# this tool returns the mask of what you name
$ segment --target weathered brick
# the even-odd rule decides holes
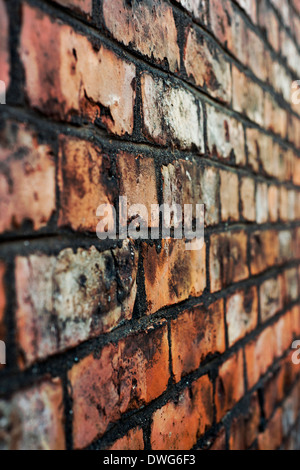
[[[210,95],[223,101],[228,103],[231,99],[231,78],[230,63],[224,57],[219,50],[213,43],[209,42],[204,35],[195,29],[190,27],[185,31],[186,39],[184,47],[184,55],[183,59],[187,75],[192,78],[196,85],[207,90]]]
[[[61,450],[65,449],[63,395],[62,384],[60,379],[56,378],[51,380],[44,380],[40,385],[34,385],[27,389],[18,392],[13,395],[10,401],[0,400],[1,427],[0,438],[0,448],[3,450]]]
[[[216,292],[229,285],[232,283],[247,279],[249,272],[247,265],[247,237],[246,233],[242,231],[211,235],[210,243],[210,276],[211,292]]]
[[[278,187],[274,185],[270,185],[268,189],[268,207],[269,217],[271,222],[276,222],[278,221],[279,207],[279,194]]]
[[[151,436],[151,445],[153,450],[186,450],[190,449],[194,446],[201,435],[212,425],[213,415],[213,391],[211,383],[208,376],[204,376],[191,384],[191,389],[186,389],[182,392],[176,401],[168,403],[160,409],[155,412],[152,417]]]
[[[201,22],[206,24],[207,22],[207,8],[206,1],[204,0],[176,0],[179,4],[189,12],[192,13],[195,18],[201,20]]]
[[[0,0],[0,16],[1,20],[0,37],[0,80],[4,82],[6,91],[8,90],[10,83],[10,67],[9,44],[9,21],[4,0]],[[1,87],[0,93],[2,97],[3,91]]]
[[[272,95],[266,92],[264,95],[264,103],[262,100],[262,105],[264,105],[263,121],[264,127],[268,130],[272,131],[280,136],[285,139],[286,137],[288,125],[287,120],[287,111],[284,109],[279,107]]]
[[[52,0],[62,5],[86,14],[90,16],[91,16],[92,12],[92,0]]]
[[[220,170],[220,195],[221,211],[221,215],[222,221],[239,221],[239,183],[238,176],[236,173]]]
[[[206,286],[206,248],[204,244],[201,250],[185,250],[185,240],[170,240],[163,240],[161,244],[161,249],[158,254],[155,245],[151,246],[147,244],[143,245],[143,254],[145,278],[145,287],[148,306],[148,313],[153,313],[161,308],[165,306],[170,305],[186,300],[189,296],[196,297],[200,296]],[[179,271],[183,276],[178,276]]]
[[[223,159],[233,159],[237,165],[244,165],[246,162],[244,143],[244,132],[242,123],[231,117],[224,114],[217,109],[209,105],[206,106],[207,113],[207,136],[209,152],[214,156]]]
[[[127,46],[129,45],[142,54],[150,58],[154,58],[156,62],[164,64],[166,59],[170,70],[174,72],[180,68],[180,53],[177,38],[177,30],[173,13],[172,7],[161,0],[150,0],[146,2],[133,1],[129,3],[122,0],[103,0],[103,13],[106,26],[115,39],[121,42]]]
[[[63,249],[57,257],[40,254],[33,254],[26,257],[17,256],[16,261],[16,272],[17,310],[16,314],[18,342],[25,365],[31,364],[37,359],[43,359],[50,355],[66,349],[101,333],[109,331],[118,325],[121,320],[131,318],[136,292],[137,253],[133,246],[130,242],[125,242],[123,247],[101,253],[93,246],[87,250],[79,248],[75,252],[70,248]]]
[[[275,347],[274,332],[272,327],[268,327],[254,340],[247,344],[245,348],[245,354],[247,375],[248,385],[251,389],[258,381],[261,376],[265,373],[272,363],[274,358],[275,351]]]
[[[111,132],[120,135],[127,133],[131,134],[133,130],[133,110],[135,98],[134,84],[135,76],[135,68],[133,64],[123,60],[114,53],[100,45],[94,48],[89,40],[76,32],[70,27],[52,19],[44,13],[24,4],[23,9],[23,20],[21,34],[20,52],[25,71],[26,83],[26,90],[31,106],[53,117],[70,121],[77,116],[100,122]]]
[[[258,183],[256,189],[256,222],[259,224],[266,223],[268,220],[268,187],[266,183]]]
[[[125,412],[148,403],[159,396],[166,389],[169,377],[169,366],[168,361],[169,357],[167,333],[167,326],[162,326],[156,329],[151,328],[143,333],[120,340],[116,345],[110,343],[103,348],[100,356],[89,355],[73,367],[68,374],[72,392],[73,408],[73,436],[75,448],[83,448],[105,432],[110,423],[116,422]]]
[[[179,317],[171,322],[171,345],[173,372],[176,381],[180,381],[182,377],[198,368],[201,362],[208,354],[221,353],[225,352],[225,334],[223,300],[219,300],[206,309],[203,306],[195,307],[182,313]]]
[[[6,295],[4,278],[6,271],[6,267],[4,262],[0,261],[0,340],[4,341],[5,337],[5,327],[4,318],[6,303]]]
[[[256,220],[255,203],[255,182],[253,178],[243,177],[241,181],[240,195],[241,201],[242,211],[242,215],[244,219],[250,222],[254,222]]]
[[[210,20],[211,27],[214,34],[220,42],[226,46],[231,51],[233,41],[232,40],[232,35],[231,22],[233,14],[233,8],[230,0],[225,0],[221,2],[218,0],[210,0],[209,6]]]
[[[243,358],[243,353],[240,349],[239,352],[233,355],[220,366],[218,376],[216,380],[215,398],[216,412],[217,413],[216,418],[219,422],[227,412],[231,410],[236,403],[241,399],[244,393]]]
[[[249,448],[256,438],[258,433],[260,421],[260,409],[258,401],[258,397],[256,393],[252,397],[249,406],[248,412],[237,417],[233,419],[230,429],[230,435],[229,444],[230,450],[246,450]]]
[[[291,269],[286,269],[283,274],[284,280],[284,300],[285,304],[288,304],[298,299],[299,287],[299,273],[297,269],[298,268],[289,268]]]
[[[187,149],[195,147],[201,152],[203,152],[203,118],[200,104],[190,92],[183,88],[177,88],[170,83],[147,73],[144,73],[141,78],[142,90],[143,114],[144,134],[153,141],[163,145],[169,144]]]
[[[251,274],[256,275],[277,264],[279,259],[279,244],[278,233],[271,230],[261,231],[262,232],[257,231],[250,235],[250,248]]]
[[[55,210],[56,199],[55,192],[55,164],[52,149],[50,145],[40,142],[36,133],[22,124],[18,125],[8,121],[0,133],[2,143],[0,150],[1,169],[0,174],[0,207],[1,215],[0,232],[21,228],[23,222],[30,221],[36,231],[46,225]]]
[[[111,446],[110,446],[108,450],[114,451],[127,450],[144,450],[144,446],[143,431],[141,428],[135,428],[131,430],[125,435],[125,436],[119,439]]]
[[[258,442],[259,450],[276,450],[280,445],[282,441],[282,410],[279,408],[269,422],[264,432],[260,433],[258,437]]]
[[[237,0],[237,2],[245,11],[251,19],[255,25],[256,21],[257,23],[257,9],[256,2],[255,2],[252,0]]]
[[[258,316],[258,302],[257,291],[254,286],[246,291],[241,290],[228,297],[226,301],[226,318],[228,333],[229,346],[232,346],[237,341],[242,338],[256,327]]]
[[[233,66],[232,71],[233,89],[235,92],[233,95],[233,106],[234,110],[246,115],[250,119],[260,125],[264,125],[264,93],[262,89],[253,81],[235,66]]]
[[[275,353],[275,357],[281,357],[291,346],[293,339],[292,315],[290,311],[288,311],[278,320],[274,327],[274,335]]]
[[[261,318],[263,322],[267,320],[273,316],[281,310],[283,306],[283,295],[282,276],[277,276],[279,277],[269,279],[265,281],[261,284],[259,288],[260,296],[260,306]]]

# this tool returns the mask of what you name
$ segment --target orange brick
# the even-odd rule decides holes
[[[115,451],[128,450],[144,450],[143,430],[140,428],[136,428],[131,430],[125,435],[125,436],[119,439],[111,446],[107,450]]]
[[[185,240],[178,240],[170,239],[168,240],[163,240],[161,251],[157,253],[155,245],[151,246],[147,244],[143,244],[143,252],[145,279],[145,287],[148,305],[148,313],[153,313],[161,308],[165,306],[174,304],[187,299],[189,296],[196,297],[200,296],[206,286],[206,266],[205,261],[206,257],[205,244],[201,250],[189,251],[185,249]],[[178,272],[182,273],[181,277],[178,276]]]
[[[267,230],[267,231],[258,232],[254,232],[250,237],[251,257],[251,272],[253,276],[260,273],[277,264],[279,257],[279,244],[278,233],[274,231]]]
[[[152,418],[151,435],[151,445],[153,450],[189,450],[194,446],[201,435],[212,425],[213,413],[213,394],[212,385],[208,376],[204,376],[192,383],[191,388],[183,391],[175,402],[170,402],[154,413]]]
[[[282,276],[277,276],[279,277],[269,279],[263,282],[260,286],[260,305],[261,319],[263,322],[267,320],[273,316],[281,310],[283,306],[283,295]]]
[[[22,124],[18,125],[8,121],[5,126],[0,132],[1,137],[0,158],[1,163],[0,180],[0,209],[1,215],[0,232],[17,229],[26,221],[31,221],[34,229],[38,230],[46,225],[54,212],[56,203],[55,188],[55,163],[51,146],[40,142],[35,132],[31,130]]]
[[[255,287],[252,287],[246,291],[241,290],[228,297],[226,301],[226,318],[228,333],[229,346],[231,346],[240,339],[255,328],[257,324],[258,314],[258,302],[257,291]]]
[[[73,9],[80,12],[87,14],[91,17],[92,11],[92,0],[52,0],[62,5]]]
[[[207,24],[207,8],[205,0],[176,0],[177,2],[181,4],[184,8],[195,16],[195,18],[200,19],[203,23]]]
[[[257,436],[260,422],[260,409],[256,392],[252,397],[250,403],[248,411],[245,415],[243,414],[233,419],[230,429],[230,437],[229,442],[230,450],[247,450],[252,444],[255,440]]]
[[[282,441],[282,410],[278,409],[268,424],[264,432],[258,435],[258,444],[259,450],[276,450],[280,445]]]
[[[244,219],[250,222],[254,222],[256,220],[255,205],[255,182],[252,178],[244,177],[241,182],[241,186],[240,193],[242,208],[242,215]]]
[[[220,42],[226,46],[230,51],[232,47],[232,30],[231,25],[233,14],[233,9],[230,1],[228,0],[223,1],[222,3],[217,0],[210,0],[209,10],[210,16],[211,27],[214,34]]]
[[[41,11],[24,4],[21,35],[20,52],[25,71],[26,83],[26,90],[31,106],[38,109],[44,113],[56,118],[70,121],[75,116],[84,117],[94,122],[96,119],[111,132],[118,135],[131,134],[133,130],[133,110],[135,98],[135,92],[132,85],[135,78],[135,67],[130,62],[124,61],[113,52],[101,46],[97,53],[87,38],[74,32],[72,28],[54,20]]]
[[[163,326],[157,329],[151,329],[138,335],[129,337],[121,340],[115,345],[111,343],[104,347],[99,357],[89,356],[74,366],[69,373],[69,379],[72,389],[73,411],[74,415],[73,424],[73,435],[75,448],[81,448],[85,447],[98,437],[103,435],[110,423],[116,422],[125,412],[139,407],[150,402],[164,392],[167,386],[169,377],[169,356],[167,332],[167,327]]]
[[[199,367],[202,360],[209,354],[213,354],[217,352],[222,353],[225,351],[225,334],[223,304],[223,300],[219,300],[206,309],[200,306],[186,311],[177,318],[171,322],[171,346],[173,370],[176,381],[180,381],[183,376],[195,370]]]
[[[246,367],[247,373],[248,385],[250,389],[257,383],[260,378],[267,370],[273,362],[274,356],[276,353],[275,349],[276,347],[274,337],[274,331],[272,327],[268,327],[254,340],[247,344],[245,348]]]
[[[244,368],[243,361],[243,351],[239,349],[239,352],[233,355],[220,366],[218,376],[216,381],[215,400],[217,417],[217,421],[220,421],[227,412],[231,410],[236,403],[241,399],[244,394],[244,376],[243,372]]]
[[[230,172],[224,171],[220,171],[220,182],[221,180],[220,189],[221,217],[223,221],[239,221],[239,182],[237,174]]]
[[[278,220],[279,206],[279,195],[278,188],[274,185],[270,185],[268,191],[268,199],[269,213],[270,221],[273,222],[277,222]]]

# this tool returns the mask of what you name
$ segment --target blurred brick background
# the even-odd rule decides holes
[[[7,345],[7,364],[0,369],[0,448],[19,449],[256,449],[300,449],[300,368],[291,361],[291,343],[300,336],[300,105],[292,102],[292,82],[300,78],[300,0],[0,0],[0,78],[7,86],[6,104],[0,107],[0,337]],[[96,208],[103,203],[117,204],[119,195],[127,194],[129,203],[205,203],[205,245],[201,251],[186,251],[184,240],[133,241],[99,240],[96,236]]]

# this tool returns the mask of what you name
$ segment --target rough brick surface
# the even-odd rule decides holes
[[[7,91],[10,83],[10,69],[9,46],[9,21],[5,4],[4,0],[1,0],[0,5],[1,28],[0,37],[0,80],[4,82]]]

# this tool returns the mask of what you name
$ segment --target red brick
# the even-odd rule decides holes
[[[73,408],[73,436],[75,449],[85,447],[98,437],[102,436],[110,424],[116,422],[125,412],[139,407],[150,402],[164,392],[167,386],[169,376],[167,327],[163,326],[156,329],[151,328],[147,331],[121,340],[115,345],[111,343],[105,346],[99,357],[90,355],[74,366],[68,374],[72,392]]]
[[[153,450],[189,450],[194,446],[201,435],[212,425],[213,415],[213,391],[211,383],[208,376],[204,376],[193,382],[190,389],[185,389],[179,396],[177,401],[167,403],[167,404],[153,414],[151,430],[151,445]]]
[[[246,162],[246,158],[244,144],[244,132],[242,123],[231,117],[224,114],[217,109],[209,105],[206,106],[207,113],[207,136],[209,151],[212,155],[219,157],[217,158],[228,160],[234,158],[237,165],[244,165]]]
[[[27,128],[22,124],[18,125],[8,122],[0,133],[2,142],[0,153],[1,168],[0,177],[0,207],[1,217],[0,232],[19,228],[24,221],[31,221],[36,231],[46,225],[55,210],[56,199],[55,194],[55,166],[52,148],[48,145],[40,142],[35,132]]]
[[[111,179],[110,174],[111,162],[101,150],[91,143],[76,138],[61,136],[60,141],[59,166],[58,180],[60,192],[60,200],[59,225],[64,226],[69,226],[75,230],[96,232],[96,228],[100,219],[96,215],[97,207],[102,204],[113,204],[114,197],[116,196],[116,186]]]
[[[77,33],[70,27],[52,19],[42,12],[24,4],[23,11],[23,20],[21,34],[20,52],[25,71],[26,83],[26,90],[31,106],[50,116],[68,121],[77,116],[84,117],[94,121],[98,119],[111,132],[120,135],[127,133],[131,134],[133,130],[133,110],[135,98],[133,83],[135,76],[135,67],[130,63],[121,59],[111,51],[101,46],[97,53],[89,40]],[[103,110],[109,110],[103,114]]]
[[[253,81],[241,71],[237,67],[233,66],[232,71],[233,89],[235,92],[233,95],[233,106],[234,110],[241,113],[246,115],[250,119],[260,125],[264,125],[264,110],[263,106],[264,102],[264,93],[262,89]]]
[[[230,221],[239,221],[239,183],[238,176],[236,173],[220,170],[220,193],[221,213],[221,217],[223,222]]]
[[[241,186],[240,193],[242,209],[242,215],[244,219],[250,222],[254,222],[256,220],[255,203],[255,182],[253,178],[243,177],[241,181]]]
[[[6,303],[6,295],[5,288],[4,277],[6,270],[6,268],[4,262],[0,261],[0,340],[4,340],[5,336],[5,327],[4,318]]]
[[[207,38],[195,29],[190,27],[185,31],[186,39],[184,47],[184,55],[183,59],[187,75],[192,78],[196,85],[207,90],[210,95],[223,101],[228,103],[231,99],[231,77],[230,64],[215,46],[206,39]]]
[[[209,6],[210,20],[212,30],[214,34],[220,42],[226,46],[230,51],[233,43],[232,38],[232,34],[231,23],[233,15],[233,8],[231,3],[229,0],[225,0],[221,2],[218,0],[210,0]]]
[[[260,422],[260,409],[258,401],[258,397],[256,393],[251,398],[249,409],[247,413],[234,418],[231,424],[230,431],[230,435],[229,444],[230,450],[247,450],[252,444],[255,440],[257,436]]]
[[[263,282],[260,286],[260,305],[261,319],[263,322],[267,320],[273,316],[281,310],[283,306],[283,301],[282,288],[283,290],[282,281],[282,276],[277,276],[279,277],[269,279]]]
[[[264,432],[259,434],[258,438],[258,442],[259,450],[276,450],[280,445],[282,441],[282,410],[278,409],[272,418],[269,422]]]
[[[119,152],[117,159],[117,166],[120,179],[120,196],[126,196],[127,198],[128,208],[136,204],[143,204],[147,209],[149,217],[148,222],[148,226],[158,227],[159,221],[157,217],[151,217],[151,204],[158,204],[156,181],[155,168],[154,160],[150,158],[145,158],[141,155],[136,155],[123,152]],[[134,217],[134,213],[128,213],[128,219]]]
[[[1,425],[1,448],[8,450],[65,450],[63,395],[62,384],[60,379],[56,378],[51,380],[44,380],[40,385],[34,385],[30,388],[18,392],[14,394],[9,402],[4,400],[0,401]]]
[[[255,232],[250,236],[251,258],[251,271],[252,275],[256,275],[277,264],[279,259],[279,242],[278,233],[270,230],[259,232]]]
[[[203,306],[195,307],[182,313],[177,319],[171,321],[171,346],[173,370],[174,375],[177,382],[185,375],[199,368],[201,362],[208,354],[221,353],[225,352],[225,334],[223,300],[219,300],[206,309]]]
[[[121,0],[103,0],[103,13],[106,26],[115,39],[121,42],[127,46],[129,45],[142,54],[150,58],[154,58],[156,62],[164,64],[165,60],[168,60],[169,69],[174,72],[180,68],[180,52],[177,40],[177,30],[171,6],[160,0],[150,0],[146,3],[140,2],[132,2],[129,4]]]
[[[260,378],[267,370],[271,365],[273,361],[275,352],[275,347],[274,332],[272,327],[268,327],[254,340],[249,343],[245,348],[245,352],[247,375],[248,385],[250,389],[257,383]]]
[[[200,296],[206,286],[206,248],[204,243],[202,250],[189,251],[185,249],[185,240],[178,240],[170,239],[168,240],[163,240],[161,251],[157,254],[156,247],[145,244],[143,246],[143,254],[145,278],[145,287],[148,306],[148,313],[153,313],[165,306],[175,304],[189,298],[189,296],[196,297]],[[178,276],[179,271],[182,275]]]
[[[131,430],[125,435],[125,436],[119,439],[111,446],[107,450],[115,451],[128,450],[144,450],[143,430],[140,428],[135,428]]]
[[[94,0],[52,0],[62,5],[73,9],[86,14],[90,16],[92,15],[92,1]]]
[[[231,410],[236,403],[241,399],[244,394],[243,356],[243,351],[239,349],[239,352],[233,355],[222,364],[219,369],[219,373],[216,381],[215,400],[216,409],[217,417],[216,415],[217,421],[221,420],[227,412]]]
[[[246,279],[249,275],[249,271],[247,265],[247,237],[246,233],[242,231],[231,232],[212,235],[210,241],[210,274],[211,292],[216,292],[233,283]]]
[[[252,287],[246,291],[241,290],[228,297],[226,301],[226,318],[228,333],[229,346],[231,346],[240,339],[255,328],[257,324],[258,314],[258,302],[257,291],[255,287]]]
[[[109,251],[100,254],[93,245],[89,250],[78,248],[75,252],[70,248],[63,249],[57,257],[40,254],[33,254],[26,257],[17,256],[16,261],[16,280],[17,310],[16,314],[17,332],[17,340],[26,366],[38,359],[43,359],[50,355],[65,350],[101,333],[109,331],[118,325],[121,320],[130,319],[135,301],[136,290],[137,254],[131,243],[125,242],[122,248],[116,248],[113,252]]]
[[[6,90],[7,91],[9,87],[10,83],[10,66],[9,43],[9,22],[8,15],[6,9],[5,2],[2,0],[0,0],[0,18],[1,18],[0,37],[0,80],[4,82]]]
[[[199,119],[199,110],[200,104],[190,92],[183,88],[176,88],[170,83],[160,78],[154,77],[148,73],[144,73],[141,78],[142,90],[143,122],[144,134],[151,140],[161,145],[169,144],[173,146],[178,146],[184,149],[189,149],[195,147],[202,153],[204,148],[203,139],[203,120],[201,108],[200,109],[201,116]]]
[[[207,10],[206,1],[204,0],[176,0],[179,4],[189,12],[193,14],[193,15],[196,19],[200,19],[203,23],[207,24]]]

